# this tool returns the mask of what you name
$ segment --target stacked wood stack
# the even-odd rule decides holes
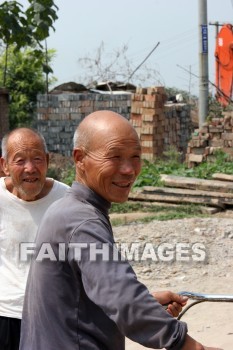
[[[196,129],[192,135],[192,137],[188,145],[186,157],[186,161],[189,167],[192,167],[204,161],[214,161],[216,152],[220,150],[226,153],[233,159],[233,114],[228,114],[223,117],[219,118],[214,118],[210,121],[204,124],[200,129]]]
[[[181,104],[168,104],[164,87],[150,87],[148,88],[137,88],[136,93],[132,94],[130,121],[135,128],[139,136],[142,147],[142,158],[151,161],[160,156],[171,146],[173,146],[180,152],[185,154],[187,149],[188,140],[190,139],[191,131],[191,119],[189,106],[183,103]]]
[[[162,174],[160,177],[165,187],[160,187],[146,186],[134,192],[130,193],[129,200],[150,202],[180,204],[195,204],[204,205],[203,212],[210,214],[233,206],[233,176],[231,175],[215,173],[210,180],[195,178],[184,177]]]

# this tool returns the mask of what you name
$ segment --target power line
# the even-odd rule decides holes
[[[223,96],[231,103],[233,102],[233,100],[228,96],[215,84],[209,80],[207,81],[214,87],[215,87],[219,94],[221,94]],[[177,64],[177,66],[187,72],[191,75],[194,76],[199,79],[199,76],[198,76],[187,69]]]
[[[198,40],[196,33],[195,34],[193,30],[188,30],[190,31],[187,31],[172,37],[168,39],[162,40],[160,42],[161,47],[159,55],[159,58],[161,54],[161,50],[166,51],[162,53],[163,56],[168,54],[172,51],[178,51],[177,47],[186,47],[189,45],[193,45],[193,39]],[[148,51],[148,47],[137,51],[133,53],[129,56],[131,58],[138,57],[145,52]]]
[[[151,55],[156,49],[159,45],[160,43],[159,41],[156,45],[150,52],[146,57],[136,68],[131,74],[128,79],[129,82],[130,80],[135,73],[145,62]]]

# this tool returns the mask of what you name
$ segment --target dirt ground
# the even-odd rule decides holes
[[[126,217],[124,225],[114,227],[114,233],[116,240],[119,244],[136,242],[140,248],[145,247],[145,243],[151,243],[155,252],[158,252],[158,247],[167,243],[172,244],[176,253],[176,247],[183,244],[191,249],[185,256],[186,260],[178,259],[175,253],[172,261],[164,261],[158,258],[158,253],[153,258],[136,261],[130,261],[137,275],[139,280],[147,286],[149,290],[171,290],[177,292],[182,290],[211,294],[229,294],[233,296],[233,211],[229,210],[221,213],[216,214],[208,218],[197,218],[177,220],[161,221],[154,221],[144,224],[133,222],[127,224],[128,218]],[[233,350],[233,303],[221,303],[205,302],[192,308],[183,316],[182,320],[188,323],[189,334],[207,346],[214,346],[226,350]],[[192,254],[189,254],[194,244],[201,244],[206,258],[202,261],[194,261]],[[137,350],[148,349],[127,339],[126,350]]]

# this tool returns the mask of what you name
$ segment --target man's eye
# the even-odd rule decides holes
[[[22,159],[17,159],[16,162],[17,164],[21,164],[25,161]]]

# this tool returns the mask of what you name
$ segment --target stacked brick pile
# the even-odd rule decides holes
[[[190,106],[186,104],[172,104],[174,105],[165,104],[164,109],[165,119],[163,120],[164,130],[164,148],[167,149],[171,145],[175,146],[184,156],[186,154],[188,142],[190,138],[193,128],[191,118]]]
[[[142,159],[153,160],[157,157],[162,155],[164,150],[166,150],[172,145],[176,147],[178,151],[186,153],[187,144],[191,133],[191,124],[190,111],[188,106],[184,104],[165,104],[167,97],[163,87],[152,87],[148,88],[137,88],[136,93],[132,94],[131,113],[130,119],[138,134],[142,145]]]
[[[164,118],[163,106],[166,99],[166,95],[163,87],[157,87],[155,88],[137,88],[136,93],[132,94],[131,115],[130,120],[132,124],[135,128],[140,138],[142,147],[142,154],[144,159],[151,160],[155,157],[159,155],[163,146],[162,131],[162,121]]]
[[[233,114],[228,114],[223,117],[219,118],[214,118],[210,121],[203,124],[203,126],[199,129],[195,130],[190,141],[188,145],[186,157],[186,161],[189,167],[192,167],[204,161],[211,161],[215,160],[215,155],[216,151],[221,150],[226,153],[230,155],[231,158],[233,158]]]

